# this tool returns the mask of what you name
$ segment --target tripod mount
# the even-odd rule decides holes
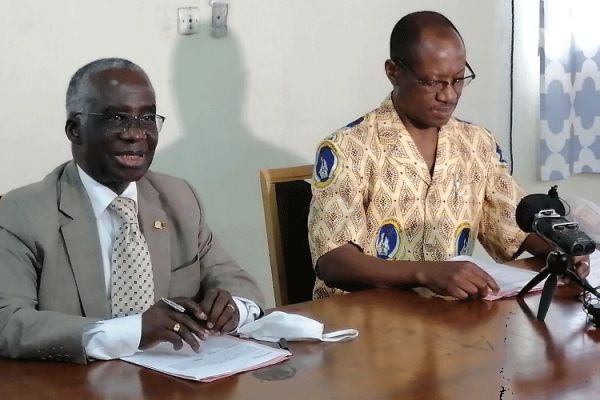
[[[538,284],[547,278],[543,288],[541,298],[538,307],[537,320],[542,321],[544,320],[550,305],[559,277],[566,277],[577,284],[582,288],[592,293],[600,298],[598,291],[585,279],[578,276],[569,265],[569,257],[566,253],[556,250],[549,253],[546,260],[546,266],[529,282],[525,285],[518,295],[522,296],[526,294]]]

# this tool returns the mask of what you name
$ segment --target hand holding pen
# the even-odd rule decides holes
[[[179,350],[183,345],[184,340],[195,352],[199,352],[200,348],[200,344],[197,339],[205,340],[209,333],[200,321],[207,319],[207,315],[202,311],[199,304],[188,298],[180,297],[172,299],[164,299],[156,303],[142,314],[142,333],[139,348],[144,349],[152,347],[161,342],[167,341],[173,344],[174,349]]]
[[[222,290],[213,289],[208,291],[200,304],[201,309],[206,310],[206,313],[201,311],[199,319],[206,322],[206,326],[209,330],[208,333],[218,335],[222,333],[229,333],[235,330],[239,322],[239,311],[229,292]],[[161,301],[168,305],[176,311],[184,313],[187,311],[183,306],[167,298],[161,298]]]
[[[199,303],[200,307],[206,315],[206,327],[211,330],[211,333],[218,334],[230,333],[238,327],[240,316],[238,308],[229,291],[223,289],[211,288],[206,291]]]
[[[233,298],[228,291],[221,289],[209,289],[200,304],[200,308],[206,310],[206,314],[201,311],[199,319],[206,321],[206,327],[211,330],[209,333],[217,335],[231,332],[237,328],[239,321],[240,314]],[[188,311],[183,306],[163,297],[160,300],[176,311],[184,312]]]

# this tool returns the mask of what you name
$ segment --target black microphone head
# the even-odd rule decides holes
[[[558,197],[555,197],[544,194],[532,194],[524,197],[519,203],[516,209],[515,216],[517,224],[522,231],[527,232],[534,232],[533,225],[535,215],[542,210],[552,209],[561,216],[565,216],[565,207]]]

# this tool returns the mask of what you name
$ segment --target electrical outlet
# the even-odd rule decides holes
[[[198,32],[200,17],[200,12],[198,7],[187,7],[183,8],[178,8],[178,33],[184,35],[188,35],[193,34]]]

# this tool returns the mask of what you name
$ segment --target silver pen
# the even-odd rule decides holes
[[[182,306],[180,304],[176,303],[169,299],[164,297],[159,300],[165,303],[169,306],[175,310],[183,313],[186,312],[186,309]]]

